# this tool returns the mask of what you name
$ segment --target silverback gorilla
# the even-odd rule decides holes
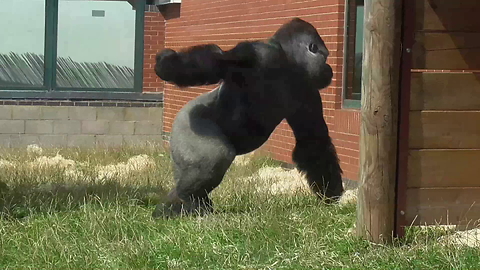
[[[322,101],[318,90],[327,87],[331,82],[333,75],[330,65],[326,63],[329,52],[324,42],[311,24],[296,17],[281,27],[267,42],[241,42],[229,51],[224,51],[214,44],[208,44],[191,47],[179,53],[167,48],[156,56],[155,72],[162,79],[182,87],[221,83],[219,87],[212,91],[201,95],[188,103],[178,112],[172,127],[170,145],[176,184],[169,194],[166,202],[157,205],[152,217],[168,217],[195,212],[207,213],[213,210],[211,201],[208,194],[220,184],[227,170],[236,156],[253,151],[265,143],[278,124],[285,118],[293,130],[296,142],[292,158],[299,170],[305,174],[313,192],[330,202],[334,202],[343,193],[342,174],[335,148],[332,143],[326,123],[323,117]]]

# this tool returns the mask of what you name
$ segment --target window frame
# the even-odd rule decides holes
[[[356,21],[354,25],[350,25],[350,6],[351,2],[357,0],[345,0],[344,29],[344,44],[343,48],[344,54],[343,60],[342,77],[342,108],[347,109],[361,109],[361,100],[354,99],[350,99],[346,97],[348,88],[348,70],[349,64],[355,64],[355,56],[353,63],[348,63],[349,57],[348,53],[349,47],[348,48],[350,38],[348,34],[351,27],[356,27]],[[360,89],[360,96],[362,96],[362,89]],[[362,63],[363,61],[363,52],[362,54]],[[356,33],[355,35],[353,38],[356,38]]]
[[[121,99],[139,99],[142,94],[143,89],[144,59],[144,32],[146,4],[146,0],[139,0],[135,1],[135,23],[134,68],[134,83],[133,88],[80,88],[60,87],[56,86],[58,24],[59,0],[45,0],[45,22],[44,45],[44,81],[42,86],[0,86],[0,98],[59,98],[57,99],[87,97],[99,99],[107,98],[111,99],[117,96]]]

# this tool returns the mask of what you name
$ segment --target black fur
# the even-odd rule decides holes
[[[175,84],[181,87],[221,83],[217,89],[203,94],[188,103],[181,109],[173,123],[170,144],[174,168],[175,188],[170,192],[166,203],[158,205],[152,216],[174,216],[183,212],[190,213],[195,211],[208,212],[212,210],[212,203],[207,195],[221,183],[225,173],[236,156],[253,151],[265,143],[278,124],[285,118],[293,130],[296,140],[293,158],[300,171],[305,173],[313,191],[320,197],[325,196],[328,200],[337,199],[343,192],[341,175],[342,171],[324,119],[321,98],[318,90],[326,87],[330,84],[333,75],[331,67],[326,62],[329,52],[320,36],[312,25],[300,19],[296,18],[281,27],[268,42],[242,42],[229,51],[224,51],[214,44],[196,46],[180,52],[167,49],[158,54],[155,69],[156,74],[164,80]]]

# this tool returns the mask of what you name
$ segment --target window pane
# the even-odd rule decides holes
[[[45,25],[45,0],[30,0],[27,5],[26,1],[10,0],[0,0],[0,40],[0,88],[6,88],[10,86],[43,86],[44,77],[44,47]]]
[[[58,42],[57,63],[57,86],[72,88],[128,88],[133,89],[134,83],[134,57],[135,35],[135,12],[129,2],[125,1],[69,0],[59,0]]]
[[[364,36],[363,32],[364,22],[364,9],[363,0],[359,1],[351,0],[349,6],[349,12],[347,40],[346,68],[347,76],[345,88],[346,90],[345,95],[345,99],[360,100],[361,98],[361,83],[362,69],[363,47],[363,40]]]

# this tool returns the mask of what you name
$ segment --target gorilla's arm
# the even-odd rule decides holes
[[[296,140],[296,144],[292,158],[301,172],[306,173],[307,180],[310,186],[315,193],[320,196],[325,196],[328,200],[333,199],[337,199],[343,193],[342,176],[342,172],[335,148],[330,137],[327,125],[323,117],[321,100],[318,94],[318,98],[303,101],[303,106],[287,119],[288,124],[290,125],[294,133]]]
[[[256,62],[256,51],[252,42],[242,42],[232,49],[228,51],[224,51],[215,44],[210,44],[194,46],[180,52],[176,52],[170,49],[165,49],[156,56],[155,72],[161,79],[175,84],[181,87],[214,84],[225,78],[230,68],[249,68],[254,66]]]

